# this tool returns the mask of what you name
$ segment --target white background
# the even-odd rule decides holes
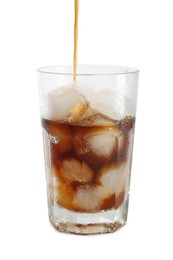
[[[140,75],[137,118],[132,172],[130,205],[128,223],[125,227],[113,234],[90,236],[76,236],[56,232],[48,222],[42,141],[39,114],[36,68],[47,65],[72,64],[73,52],[73,0],[6,0],[0,2],[0,118],[1,122],[0,131],[0,162],[0,258],[4,260],[9,259],[27,260],[34,259],[98,259],[102,257],[108,259],[173,259],[172,241],[173,237],[173,157],[173,96],[172,92],[173,84],[173,29],[172,0],[80,0],[79,35],[79,63],[86,64],[108,64],[133,66],[140,69]]]

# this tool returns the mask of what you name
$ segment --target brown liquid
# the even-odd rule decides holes
[[[125,197],[128,171],[127,166],[129,160],[128,155],[130,139],[133,134],[134,118],[130,117],[125,118],[125,119],[114,122],[114,124],[110,121],[110,126],[79,126],[61,122],[46,119],[42,119],[42,123],[44,138],[46,139],[45,146],[45,157],[48,153],[52,156],[47,156],[46,160],[50,166],[52,174],[51,179],[56,179],[56,185],[51,183],[49,185],[50,199],[57,202],[57,204],[67,209],[80,212],[95,212],[119,207],[123,202]],[[103,150],[100,145],[103,141]]]
[[[73,65],[73,74],[74,80],[76,80],[76,76],[77,62],[77,54],[78,38],[78,22],[79,6],[79,0],[75,0],[75,14],[74,29],[74,50]]]

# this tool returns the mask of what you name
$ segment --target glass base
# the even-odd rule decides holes
[[[69,233],[85,235],[93,234],[97,234],[110,233],[114,232],[126,224],[127,220],[128,204],[128,197],[118,209],[113,209],[96,213],[79,213],[64,209],[62,207],[49,205],[49,219],[52,225],[59,231]]]

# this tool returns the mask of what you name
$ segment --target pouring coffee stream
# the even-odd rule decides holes
[[[78,22],[79,6],[79,0],[75,0],[74,5],[75,16],[74,23],[74,50],[73,65],[73,77],[74,81],[76,80],[76,76],[77,64],[77,55],[78,39]]]

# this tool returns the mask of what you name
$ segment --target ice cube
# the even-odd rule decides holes
[[[105,126],[107,127],[96,127],[92,128],[78,129],[74,132],[74,136],[76,152],[80,155],[89,154],[87,153],[92,153],[93,156],[97,156],[107,158],[105,159],[110,159],[113,153],[117,153],[118,149],[118,147],[122,146],[122,138],[121,136],[122,134],[120,130],[114,126],[108,126],[110,127]]]
[[[81,100],[82,98],[77,90],[78,89],[74,86],[64,86],[62,87],[57,89],[49,93],[47,97],[47,106],[48,108],[47,115],[50,119],[55,120],[66,120],[68,116],[69,116],[71,112],[75,107],[77,105],[81,103]]]
[[[101,169],[100,174],[99,181],[100,181],[103,188],[104,188],[105,194],[110,195],[115,193],[117,198],[120,193],[125,193],[126,187],[128,180],[129,171],[127,163],[123,163],[123,164],[119,166],[115,164],[112,164]]]
[[[88,133],[85,138],[87,141],[88,146],[90,150],[95,156],[99,156],[109,160],[114,159],[122,160],[127,157],[126,156],[126,151],[128,148],[128,144],[127,137],[116,125],[108,127],[100,128],[99,127],[97,131],[96,128]]]
[[[132,116],[134,115],[134,111],[131,103],[129,99],[117,89],[113,90],[107,89],[102,89],[94,91],[86,91],[85,88],[81,88],[81,92],[83,91],[86,99],[89,103],[92,108],[96,110],[101,114],[108,117],[109,118],[115,120],[119,120],[125,117],[130,115]]]
[[[102,207],[106,207],[111,206],[117,208],[123,203],[125,196],[127,187],[128,179],[128,175],[129,171],[127,162],[119,166],[115,164],[110,165],[105,167],[101,170],[101,176],[99,180],[103,189],[102,190],[102,197],[104,194]]]
[[[69,183],[67,182],[73,183],[71,182],[85,183],[90,183],[93,177],[93,172],[89,166],[84,162],[81,162],[76,159],[72,158],[68,158],[70,159],[65,159],[62,163],[60,169],[58,173],[60,175],[64,182]]]
[[[102,203],[102,196],[103,188],[98,186],[90,185],[85,186],[87,185],[82,186],[77,189],[76,196],[74,197],[74,201],[73,201],[76,208],[81,211],[92,212],[99,210],[100,207]]]
[[[122,148],[124,144],[124,137],[122,133],[117,127],[113,126],[107,126],[103,127],[81,128],[77,129],[77,127],[74,132],[74,144],[76,152],[80,159],[84,159],[90,165],[94,167],[101,166],[106,163],[108,163],[113,160],[117,161],[119,154],[119,152]]]
[[[117,152],[114,150],[116,150],[118,145],[118,141],[115,129],[112,127],[108,127],[110,128],[105,128],[105,130],[92,131],[86,138],[87,138],[87,142],[90,149],[93,153],[97,155],[102,156],[105,158],[109,158],[111,157],[113,152]]]

